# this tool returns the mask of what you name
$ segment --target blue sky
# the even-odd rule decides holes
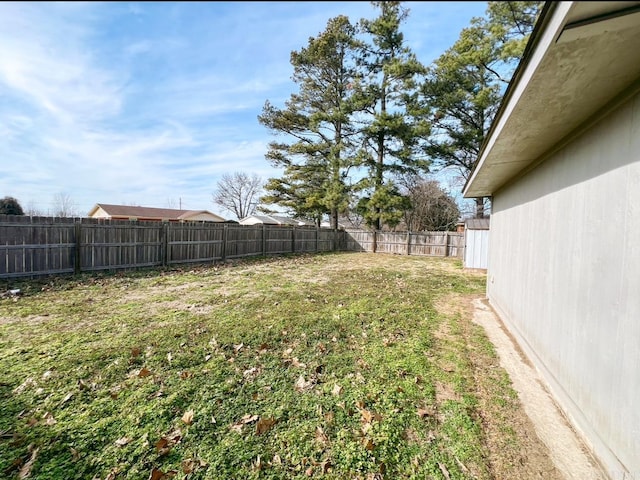
[[[344,13],[354,22],[362,18],[374,19],[378,14],[369,2],[163,2],[159,3],[91,2],[0,2],[0,195],[17,197],[24,209],[35,209],[47,215],[55,209],[55,195],[66,194],[79,215],[85,215],[95,203],[107,203],[209,210],[231,219],[232,215],[211,202],[211,195],[222,173],[244,171],[266,178],[280,175],[264,158],[272,134],[256,121],[266,100],[280,107],[295,89],[289,53],[306,46],[309,38],[323,32],[328,19]],[[472,17],[484,15],[486,2],[405,2],[411,13],[402,28],[407,43],[425,65],[430,63],[455,42]]]

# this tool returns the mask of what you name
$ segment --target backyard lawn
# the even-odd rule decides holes
[[[401,479],[559,478],[541,442],[537,439],[483,330],[471,321],[470,301],[484,294],[485,274],[464,272],[459,260],[356,253],[332,253],[251,260],[220,265],[0,283],[0,293],[19,287],[21,296],[0,298],[0,478],[66,479],[249,479],[254,478]]]

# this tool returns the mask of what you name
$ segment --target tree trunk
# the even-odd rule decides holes
[[[477,197],[479,198],[475,198],[476,208],[475,218],[484,218],[484,197]]]

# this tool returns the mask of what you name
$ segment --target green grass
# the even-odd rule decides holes
[[[18,478],[20,469],[38,479],[148,479],[175,472],[174,478],[204,479],[299,478],[491,478],[481,409],[486,403],[508,423],[510,412],[518,406],[505,373],[495,373],[490,380],[491,399],[479,399],[475,357],[495,363],[495,353],[481,331],[459,312],[443,309],[452,299],[484,293],[484,275],[464,273],[457,260],[360,254],[326,254],[266,259],[182,270],[133,272],[7,284],[0,287],[22,288],[24,296],[0,301],[0,478]],[[182,416],[193,411],[192,422]]]

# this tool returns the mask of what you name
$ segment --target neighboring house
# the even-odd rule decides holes
[[[103,204],[97,204],[89,211],[88,216],[92,218],[97,218],[127,220],[152,221],[187,222],[224,222],[225,219],[217,215],[206,210],[190,210],[168,209],[147,207]]]
[[[640,2],[547,2],[481,151],[479,161],[464,189],[464,197],[492,196],[491,237],[487,277],[487,299],[543,376],[555,398],[612,479],[638,478],[640,467]]]
[[[239,224],[246,225],[255,225],[259,224],[272,225],[282,225],[305,226],[315,226],[314,223],[302,220],[292,219],[291,218],[273,215],[251,215],[240,220]]]

